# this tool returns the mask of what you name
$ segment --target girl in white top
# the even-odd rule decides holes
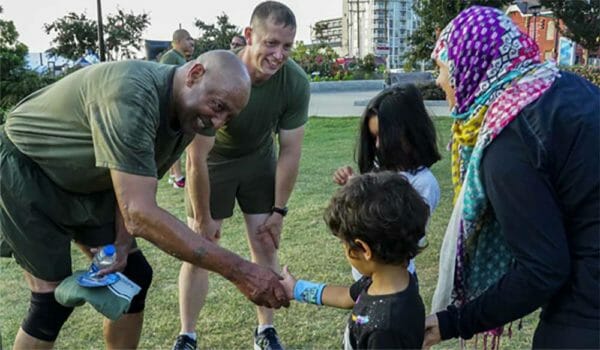
[[[400,86],[392,87],[381,92],[370,101],[363,114],[361,122],[355,155],[359,172],[364,173],[381,170],[397,171],[406,177],[409,182],[421,195],[430,208],[430,216],[437,206],[440,198],[440,190],[437,180],[429,168],[441,158],[437,147],[436,134],[433,122],[426,111],[422,97],[418,89],[412,83]],[[354,174],[354,170],[349,166],[345,166],[338,169],[333,176],[333,182],[343,186]],[[416,269],[412,258],[407,269],[414,274]],[[427,244],[424,236],[419,244],[423,247]],[[356,279],[360,278],[360,274],[353,270],[353,275]]]

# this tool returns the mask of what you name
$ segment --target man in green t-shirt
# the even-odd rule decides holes
[[[133,237],[137,236],[147,240],[172,256],[220,274],[234,283],[241,292],[258,305],[277,307],[289,304],[277,275],[268,269],[251,263],[196,234],[183,223],[158,206],[155,199],[158,178],[162,177],[196,134],[211,134],[239,113],[249,99],[251,80],[241,60],[229,51],[211,51],[180,67],[142,61],[126,61],[97,64],[73,73],[27,97],[10,112],[4,126],[0,128],[0,237],[24,271],[25,278],[32,293],[29,310],[17,334],[14,349],[51,348],[61,328],[73,309],[57,303],[53,293],[58,284],[72,273],[70,247],[73,240],[89,253],[90,248],[115,243],[118,261],[100,274],[121,271],[143,289],[132,301],[128,313],[116,321],[105,320],[106,348],[134,348],[138,345],[143,319],[144,299],[152,278],[152,269],[137,247]]]
[[[190,194],[188,209],[188,224],[195,231],[216,242],[219,238],[221,225],[224,219],[232,215],[236,198],[244,216],[253,261],[277,271],[279,267],[277,255],[284,216],[287,212],[286,205],[293,189],[297,176],[310,95],[309,83],[305,73],[289,56],[293,45],[296,31],[295,15],[287,6],[275,1],[267,1],[258,5],[252,14],[250,26],[243,31],[248,45],[236,52],[248,68],[252,81],[252,91],[249,103],[236,119],[217,132],[215,137],[197,135],[188,150],[187,188]],[[195,326],[208,289],[208,272],[184,262],[181,269],[179,279],[181,330],[174,347],[178,349],[196,346]],[[255,348],[266,349],[281,349],[280,344],[273,326],[273,309],[258,308],[258,326],[254,334]],[[212,147],[207,159],[209,174],[203,172],[208,151]],[[278,136],[278,151],[274,143],[274,133]]]
[[[191,57],[194,51],[194,40],[190,35],[188,31],[184,29],[178,29],[173,33],[172,42],[172,49],[168,50],[160,59],[160,63],[175,65],[177,66],[185,64]],[[185,178],[182,171],[180,159],[177,159],[169,171],[169,183],[173,185],[174,188],[183,188],[185,185]]]

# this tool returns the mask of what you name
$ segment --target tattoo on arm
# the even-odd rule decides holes
[[[200,263],[207,254],[207,251],[205,247],[198,247],[194,252],[195,261],[196,260]]]

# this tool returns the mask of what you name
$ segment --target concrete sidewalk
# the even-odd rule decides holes
[[[357,116],[361,116],[369,100],[375,96],[381,89],[376,90],[360,91],[318,92],[314,90],[311,94],[311,99],[309,107],[309,116],[334,117]],[[425,101],[425,105],[428,111],[431,116],[448,116],[450,113],[446,101]]]

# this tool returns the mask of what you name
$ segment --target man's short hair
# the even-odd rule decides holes
[[[263,24],[269,19],[273,20],[276,25],[282,25],[285,27],[290,26],[295,29],[296,27],[296,19],[294,14],[290,8],[280,2],[274,1],[265,1],[256,6],[252,14],[250,24],[252,26]]]
[[[395,265],[406,263],[420,252],[419,241],[425,234],[425,230],[429,215],[429,207],[418,193],[403,176],[395,172],[386,171],[377,173],[367,173],[353,178],[334,194],[324,214],[324,219],[332,234],[343,240],[353,249],[361,249],[354,241],[359,239],[368,244],[376,261],[386,264]]]
[[[184,29],[179,29],[175,31],[174,32],[172,38],[172,42],[177,42],[183,39],[190,37],[190,35],[188,31]]]

